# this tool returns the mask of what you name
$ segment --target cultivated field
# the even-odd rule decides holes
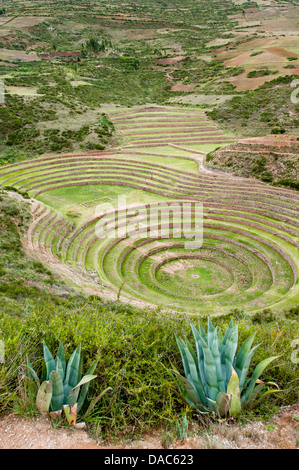
[[[200,112],[173,108],[149,107],[124,110],[112,113],[110,117],[124,136],[124,144],[120,150],[48,157],[3,167],[0,171],[0,183],[31,196],[33,203],[33,223],[28,234],[28,246],[44,260],[73,280],[112,298],[120,297],[137,305],[156,305],[169,309],[203,313],[212,311],[216,314],[222,314],[234,308],[245,308],[248,313],[269,307],[275,310],[295,305],[298,298],[298,228],[299,196],[297,192],[285,189],[274,188],[254,180],[249,180],[207,170],[203,165],[204,151],[199,150],[209,144],[216,146],[231,141]],[[184,246],[191,234],[177,235],[177,221],[173,217],[169,237],[163,239],[163,230],[169,221],[163,217],[156,221],[156,236],[149,236],[147,225],[143,230],[141,222],[148,219],[142,210],[173,203],[180,205],[187,201],[203,202],[204,231],[202,248],[189,249]],[[116,226],[110,223],[115,214],[112,209],[104,215],[98,210],[104,202],[117,208],[118,196],[125,197],[132,210],[127,221],[122,221],[126,208],[118,208]],[[107,222],[107,236],[101,239],[96,232],[97,223]],[[111,232],[127,223],[127,236],[109,235],[109,222]],[[141,218],[138,238],[131,237],[137,212]],[[190,228],[195,216],[192,208],[189,216]]]

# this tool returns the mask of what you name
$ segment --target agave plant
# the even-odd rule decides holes
[[[41,383],[28,358],[27,361],[28,374],[29,378],[34,380],[37,386],[36,407],[43,413],[53,413],[60,414],[63,410],[70,425],[76,423],[77,416],[83,405],[86,399],[90,382],[97,377],[94,373],[97,365],[97,361],[87,370],[87,374],[82,377],[83,360],[81,356],[81,344],[75,349],[67,364],[65,358],[64,346],[61,342],[55,360],[44,341],[43,346],[44,356]],[[109,386],[104,392],[91,403],[85,415],[90,412],[92,407],[110,388]]]
[[[263,360],[255,368],[251,378],[247,377],[250,364],[253,355],[259,345],[251,348],[255,335],[250,336],[242,345],[236,355],[238,340],[238,325],[233,326],[232,320],[223,336],[213,326],[209,318],[207,334],[200,323],[197,330],[191,321],[191,327],[196,346],[196,354],[189,341],[184,341],[180,338],[176,338],[182,359],[185,377],[176,370],[172,370],[178,380],[183,397],[187,403],[200,412],[206,413],[213,412],[222,417],[234,417],[240,414],[242,408],[262,399],[268,395],[279,391],[277,385],[272,382],[265,383],[259,380],[260,375],[269,364],[279,356],[273,356]],[[276,389],[264,390],[267,385],[274,385]]]

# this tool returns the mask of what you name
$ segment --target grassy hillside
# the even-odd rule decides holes
[[[224,149],[220,149],[209,153],[206,158],[206,162],[209,167],[232,173],[237,176],[249,178],[255,178],[270,184],[299,190],[299,164],[298,157],[299,145],[298,141],[285,135],[285,141],[279,140],[275,140],[271,134],[268,138],[260,139],[254,139],[248,142],[240,143],[228,146]]]
[[[271,32],[260,27],[251,27],[252,11],[264,18],[263,8],[254,2],[236,3],[232,1],[185,0],[183,9],[176,2],[142,1],[125,3],[115,0],[108,4],[100,2],[49,2],[46,6],[37,2],[6,1],[0,24],[0,78],[5,84],[6,107],[0,107],[0,154],[3,162],[10,162],[33,155],[62,151],[77,151],[97,149],[119,145],[122,135],[106,133],[101,124],[101,116],[107,106],[131,106],[149,103],[163,104],[175,100],[184,104],[197,105],[210,112],[210,116],[235,135],[257,135],[277,128],[298,129],[298,110],[289,101],[290,74],[298,68],[293,37],[277,36],[277,47],[271,48]],[[271,75],[265,77],[259,61],[268,59],[270,49],[278,75],[284,77],[270,86],[249,92],[239,90],[238,83],[244,82],[244,74],[267,80]],[[273,10],[274,18],[291,17],[293,5],[288,8]],[[249,58],[240,60],[251,44],[254,51]],[[78,56],[63,56],[52,59],[50,54],[69,54],[78,51]],[[235,96],[231,101],[219,106],[223,96]],[[256,78],[248,78],[254,82]]]
[[[296,79],[296,75],[284,76],[265,83],[255,90],[245,92],[229,100],[207,113],[209,117],[216,120],[226,131],[233,131],[240,136],[251,135],[249,136],[273,134],[289,134],[298,135],[299,127],[299,105],[295,103],[291,100],[291,94],[293,90],[291,86],[292,81]]]

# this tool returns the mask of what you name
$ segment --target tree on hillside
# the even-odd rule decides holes
[[[105,52],[106,48],[108,47],[112,47],[111,41],[104,39],[100,41],[94,38],[90,38],[89,40],[84,43],[86,44],[82,46],[82,51],[85,51],[85,53],[90,52],[96,54],[100,53],[101,52]]]

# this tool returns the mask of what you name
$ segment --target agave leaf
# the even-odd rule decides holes
[[[215,334],[210,348],[214,359],[216,370],[218,389],[223,392],[225,392],[225,381],[222,374],[221,359],[220,355],[218,338],[217,334]],[[216,333],[216,328],[215,331]]]
[[[182,358],[187,364],[186,368],[188,373],[185,372],[187,382],[192,384],[192,389],[194,389],[197,395],[196,401],[200,400],[204,405],[206,402],[205,392],[204,392],[197,366],[197,359],[195,354],[190,344],[189,346],[190,350],[189,350],[187,345],[181,341],[181,345],[182,349],[181,351],[181,355],[183,354]],[[192,371],[190,367],[190,362],[194,361],[196,365],[193,364],[193,376]],[[183,377],[176,370],[175,372],[176,376]],[[186,396],[185,399],[187,401]]]
[[[231,320],[223,337],[221,346],[220,353],[222,368],[222,373],[223,377],[226,377],[225,355],[225,354],[227,342],[232,332],[233,328],[233,324],[232,320]]]
[[[79,395],[80,389],[81,386],[88,383],[98,376],[94,375],[85,375],[81,380],[70,392],[68,398],[68,404],[73,404],[78,401],[77,400]]]
[[[83,357],[80,357],[80,361],[78,371],[77,383],[78,381],[79,383],[82,378],[83,364]]]
[[[223,339],[223,335],[221,329],[220,329],[218,330],[217,331],[218,341],[219,347],[220,352],[221,350]]]
[[[190,374],[190,369],[186,354],[186,346],[182,339],[177,337],[176,336],[176,340],[178,345],[182,360],[184,371],[186,376],[189,376]]]
[[[200,322],[199,325],[199,333],[200,331],[199,335],[203,338],[206,343],[208,342],[208,337],[204,329],[201,324]]]
[[[233,329],[233,324],[232,320],[231,320],[224,335],[222,342],[222,349],[221,351],[223,352],[225,348],[226,344],[227,341],[230,336]]]
[[[227,394],[232,397],[231,398],[230,403],[229,414],[231,417],[235,417],[239,415],[241,411],[241,401],[240,396],[239,379],[237,374],[235,370],[232,368],[232,372],[230,381],[229,381],[227,389]]]
[[[272,394],[283,392],[283,390],[279,389],[272,389],[268,390],[261,395],[258,399],[258,400],[255,401],[255,405],[256,405],[267,396],[268,396]]]
[[[249,383],[247,379],[247,376],[251,360],[256,350],[259,348],[260,344],[259,344],[254,347],[251,350],[247,356],[246,361],[241,372],[240,381],[241,385],[240,388],[241,394],[247,384]]]
[[[247,356],[250,351],[256,333],[254,333],[242,344],[238,352],[235,362],[235,369],[239,376],[241,375],[237,372],[239,369],[241,372],[243,368],[246,361]]]
[[[61,367],[63,371],[63,381],[65,376],[66,366],[65,353],[63,343],[61,342],[59,346],[58,353],[57,351],[56,364],[56,366],[59,358],[61,366]]]
[[[188,430],[188,420],[186,414],[185,414],[182,421],[182,431],[184,432]]]
[[[245,382],[250,364],[251,359],[255,351],[259,346],[258,345],[250,351],[255,335],[255,333],[244,342],[240,348],[235,361],[234,367],[239,377],[240,389],[241,393],[244,387]]]
[[[70,358],[66,369],[66,373],[64,383],[64,388],[65,402],[67,402],[70,391],[77,385],[78,381],[78,373],[80,364],[81,350],[81,343],[74,351],[71,356]]]
[[[260,381],[259,380],[259,384],[254,387],[248,398],[246,402],[243,406],[246,407],[251,405],[261,391],[264,387],[264,383]]]
[[[63,365],[60,358],[58,356],[56,359],[56,371],[61,377],[63,383],[64,377],[64,370]]]
[[[42,369],[41,378],[41,382],[45,381],[47,376],[47,369],[45,360],[43,360]]]
[[[201,343],[202,345],[204,356],[204,362],[203,366],[204,366],[205,379],[208,386],[208,392],[207,397],[216,402],[217,395],[219,391],[218,388],[217,375],[216,368],[214,360],[213,355],[206,342],[202,339]]]
[[[196,355],[189,341],[185,341],[187,342],[184,344],[185,356],[186,354],[186,359],[188,362],[189,369],[189,373],[192,378],[197,380],[199,379],[199,375],[198,366]]]
[[[50,351],[45,342],[43,342],[44,358],[46,365],[47,374],[46,375],[46,380],[49,380],[49,378],[51,371],[56,369],[56,364],[54,359]]]
[[[211,349],[212,344],[214,340],[215,334],[217,333],[216,328],[215,329],[209,317],[208,319],[208,334],[206,343],[207,343],[209,348]]]
[[[228,415],[230,407],[231,398],[228,394],[223,392],[219,392],[217,396],[216,403],[217,412],[220,417],[225,417]]]
[[[96,375],[86,374],[80,381],[73,389],[74,391],[77,388],[82,386],[83,385],[88,383],[93,380],[98,376]]]
[[[195,353],[190,343],[187,340],[186,344],[187,348],[186,353],[186,357],[188,361],[190,370],[190,375],[185,378],[190,379],[195,386],[199,393],[200,397],[203,397],[205,394],[199,371],[198,361]]]
[[[80,388],[72,388],[74,389],[70,390],[67,400],[67,404],[69,405],[73,405],[77,402],[80,390]]]
[[[198,331],[195,327],[191,321],[191,327],[195,341],[196,345],[197,357],[198,368],[202,385],[203,391],[206,397],[208,394],[208,385],[206,381],[204,363],[204,354],[202,344],[202,340],[205,340],[207,337],[203,329],[200,324],[200,327],[204,334],[204,337],[200,335]]]
[[[41,385],[37,393],[36,400],[36,405],[38,409],[41,413],[48,413],[51,401],[52,395],[52,385],[50,381],[44,381]]]
[[[79,413],[85,401],[87,394],[89,388],[90,382],[86,382],[88,383],[83,384],[80,394],[78,402],[77,411]],[[88,370],[86,374],[87,375],[93,375],[93,373],[94,373],[98,363],[98,361],[95,361]]]
[[[253,389],[251,393],[244,406],[248,407],[249,406],[253,405],[254,402],[255,406],[257,404],[265,397],[271,394],[281,392],[284,390],[280,390],[277,384],[273,382],[266,382],[268,383],[263,382],[258,379],[256,383],[259,383]],[[256,401],[256,399],[260,393],[264,388],[270,386],[268,385],[272,385],[276,387],[276,389],[272,389],[268,390],[261,395]]]
[[[196,390],[193,384],[187,379],[174,369],[172,371],[179,380],[184,387],[191,401],[195,404],[200,401]]]
[[[216,400],[213,400],[209,398],[207,398],[207,401],[209,409],[214,412],[217,413],[217,409]]]
[[[51,371],[49,379],[52,385],[52,389],[51,410],[53,411],[57,411],[61,409],[64,403],[64,392],[63,381],[62,377],[58,371],[52,370],[54,371]]]
[[[280,355],[278,356],[273,356],[265,359],[258,364],[254,370],[252,377],[246,391],[242,397],[242,403],[246,403],[250,396],[252,392],[257,381],[257,380],[264,370],[271,362],[280,357]]]
[[[204,402],[200,399],[197,391],[194,385],[194,384],[187,379],[174,369],[172,371],[183,386],[185,390],[186,391],[181,393],[186,402],[190,404],[191,406],[197,410],[202,411],[207,411],[206,405],[207,401],[205,396],[204,398]]]
[[[235,325],[232,329],[230,335],[226,339],[225,343],[225,347],[221,353],[221,360],[222,366],[223,376],[225,380],[225,385],[226,389],[231,377],[234,360],[235,355],[237,347],[238,339],[238,325]]]
[[[177,343],[178,343],[181,354],[184,369],[186,378],[194,383],[198,387],[200,395],[204,395],[203,389],[198,372],[196,357],[190,344],[190,351],[188,347],[181,339],[177,339]]]
[[[78,403],[78,399],[81,385],[87,384],[88,383],[95,378],[96,378],[96,375],[91,375],[87,376],[86,374],[81,380],[74,388],[70,390],[67,400],[67,404],[69,404],[71,405],[75,403]]]
[[[26,366],[28,370],[28,377],[34,381],[36,384],[38,389],[40,386],[40,382],[38,377],[35,371],[32,366],[31,362],[30,361],[28,357],[27,360],[27,364]]]

